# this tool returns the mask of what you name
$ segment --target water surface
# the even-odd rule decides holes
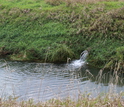
[[[102,76],[99,74],[98,76],[99,69],[92,67],[87,64],[81,63],[77,60],[69,64],[62,64],[42,63],[35,63],[10,61],[6,61],[1,59],[0,62],[0,96],[4,98],[4,97],[13,96],[18,97],[19,100],[27,100],[31,98],[32,98],[37,101],[43,101],[48,100],[54,98],[64,98],[69,97],[76,98],[79,96],[78,95],[91,93],[91,96],[96,96],[102,93],[110,92],[110,91],[119,93],[124,91],[124,83],[122,75],[120,76],[119,77],[119,81],[117,84],[116,82],[110,74],[110,72],[104,72]]]

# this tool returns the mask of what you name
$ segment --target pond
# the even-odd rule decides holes
[[[24,62],[10,61],[6,61],[2,58],[0,61],[0,94],[1,98],[6,98],[10,96],[16,97],[20,100],[24,100],[33,99],[36,101],[45,101],[54,98],[64,98],[69,97],[74,98],[78,98],[78,96],[83,94],[84,95],[90,94],[90,96],[94,97],[100,94],[111,92],[113,93],[114,92],[118,93],[123,92],[124,88],[124,82],[123,75],[117,74],[119,75],[112,74],[111,71],[101,71],[101,70],[94,67],[89,66],[87,63],[80,63],[79,60],[74,61],[70,63],[63,64],[43,63],[34,63]]]

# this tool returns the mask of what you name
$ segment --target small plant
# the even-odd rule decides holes
[[[118,47],[116,50],[116,54],[117,60],[118,58],[120,62],[124,61],[124,46],[120,46],[122,47]]]

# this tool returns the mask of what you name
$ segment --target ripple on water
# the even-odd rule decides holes
[[[71,95],[77,96],[80,92],[84,93],[89,92],[97,93],[98,95],[98,92],[106,92],[104,91],[108,90],[108,85],[104,86],[104,84],[96,84],[96,80],[92,79],[94,78],[89,77],[84,73],[88,66],[82,65],[84,62],[83,61],[81,65],[78,63],[80,63],[79,60],[78,60],[68,64],[47,64],[37,63],[17,62],[0,62],[0,87],[0,95],[3,96],[12,95],[19,96],[20,101],[21,100],[23,99],[25,100],[30,98],[34,98],[36,100],[45,100],[53,98],[61,97],[63,98],[68,96]],[[120,87],[117,86],[117,89],[119,92],[124,89],[124,87],[123,85]],[[97,69],[96,69],[92,72],[94,76],[95,74],[95,73]],[[79,69],[77,68],[81,67],[83,68]],[[90,70],[92,71],[92,67]]]

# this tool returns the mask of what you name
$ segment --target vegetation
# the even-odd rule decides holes
[[[99,67],[104,67],[109,68],[113,67],[117,70],[124,70],[124,29],[124,4],[123,0],[86,0],[88,1],[82,0],[23,0],[0,0],[0,57],[6,57],[12,60],[20,60],[24,61],[27,60],[31,61],[52,62],[61,62],[66,61],[69,56],[72,59],[79,59],[80,53],[84,50],[90,48],[90,54],[87,59],[90,64]]]
[[[121,97],[122,95],[117,96],[117,95],[110,96],[114,98],[112,98],[111,99],[109,95],[104,96],[106,97],[104,98],[103,99],[101,95],[96,98],[89,99],[88,97],[82,96],[76,101],[74,101],[69,98],[65,99],[66,100],[57,99],[53,99],[46,102],[42,102],[34,103],[33,100],[25,101],[17,102],[14,98],[10,98],[7,100],[1,101],[0,104],[1,107],[122,107],[124,106],[124,102]]]

